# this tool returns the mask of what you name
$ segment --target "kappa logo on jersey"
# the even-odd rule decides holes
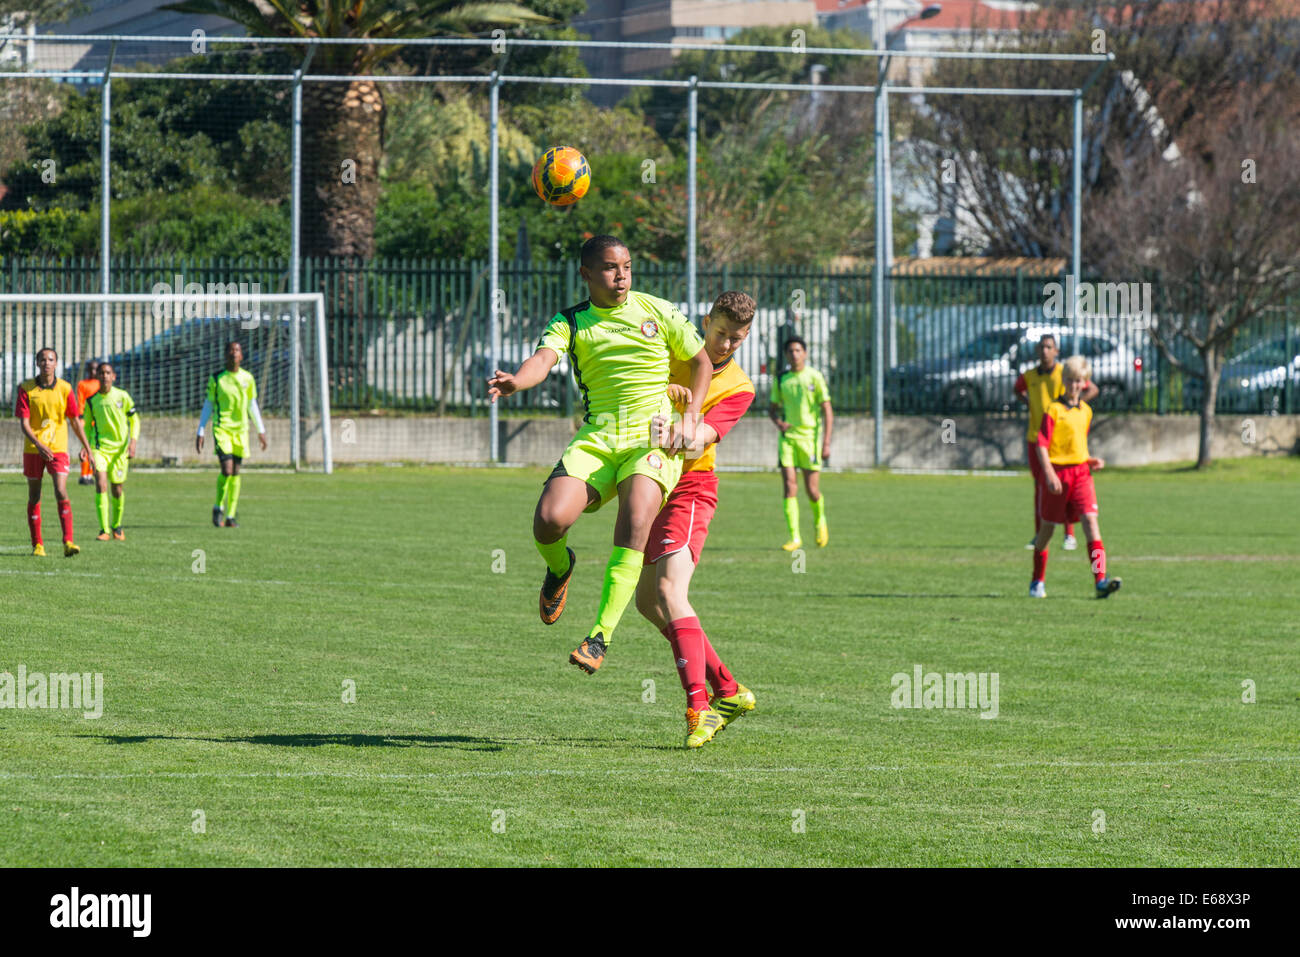
[[[657,336],[659,329],[657,323],[653,320],[647,320],[641,324],[640,329],[643,335],[648,339]]]
[[[682,658],[678,658],[676,664],[679,669],[683,669],[686,667],[687,663],[686,659]]]
[[[661,469],[663,464],[662,460],[657,454],[652,453],[647,456],[647,460],[650,465],[657,469]]]

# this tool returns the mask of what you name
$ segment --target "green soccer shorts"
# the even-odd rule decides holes
[[[106,473],[109,482],[113,484],[121,484],[125,482],[129,469],[128,445],[124,444],[119,449],[104,449],[96,448],[91,450],[92,460],[92,465],[95,471]]]
[[[791,437],[789,432],[780,436],[779,455],[779,466],[784,467],[795,467],[811,471],[819,471],[821,467],[819,452],[819,436],[815,434],[803,436]]]
[[[573,437],[548,479],[563,476],[579,478],[595,489],[600,496],[599,500],[585,510],[593,513],[616,496],[619,484],[632,475],[645,475],[659,484],[665,497],[673,490],[682,473],[684,456],[670,457],[664,450],[649,446],[648,419],[640,443],[631,443],[626,439],[620,440],[618,431],[603,427],[603,423],[586,423]]]
[[[248,457],[248,430],[227,430],[219,428],[214,428],[213,437],[217,452],[219,456],[234,456],[242,459]]]

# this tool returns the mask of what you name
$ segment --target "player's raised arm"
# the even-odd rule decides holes
[[[489,387],[488,394],[490,402],[495,402],[498,396],[505,397],[534,387],[544,381],[559,359],[558,353],[550,347],[542,346],[531,356],[524,361],[516,372],[511,374],[498,369],[488,381]]]

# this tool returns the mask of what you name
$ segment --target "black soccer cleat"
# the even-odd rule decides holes
[[[225,520],[225,527],[230,528],[239,528],[239,523],[232,517],[227,517]]]
[[[219,505],[213,506],[212,515],[212,522],[215,527],[222,527],[224,514],[224,509]]]
[[[1096,595],[1098,599],[1105,599],[1120,589],[1122,584],[1122,579],[1118,578],[1106,578],[1101,581],[1096,583]]]
[[[554,624],[563,612],[567,597],[567,589],[576,564],[576,556],[572,549],[566,547],[569,561],[569,568],[563,576],[555,576],[548,567],[544,581],[539,594],[539,612],[542,622],[547,625]]]

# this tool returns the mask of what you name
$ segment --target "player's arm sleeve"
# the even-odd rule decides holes
[[[259,406],[255,396],[251,398],[249,409],[249,413],[255,424],[260,435],[266,431],[261,415]]]
[[[818,405],[830,401],[830,397],[829,390],[824,375],[818,372],[817,377],[817,390],[814,399]]]
[[[82,416],[82,408],[75,389],[70,389],[66,400],[65,413],[68,418],[73,418]]]
[[[570,343],[570,324],[562,314],[557,314],[547,324],[538,340],[535,351],[544,348],[548,348],[555,352],[557,357],[562,357],[569,351]]]
[[[1055,418],[1050,408],[1043,414],[1037,438],[1037,446],[1050,449],[1050,445],[1055,423]]]
[[[664,317],[664,334],[671,354],[683,361],[688,361],[694,358],[704,347],[703,339],[690,321],[678,309],[670,308]]]
[[[743,417],[755,398],[754,392],[748,391],[733,394],[719,401],[704,414],[703,423],[712,427],[717,434],[717,442],[721,440],[734,425]]]
[[[206,426],[212,415],[213,411],[213,402],[210,397],[205,400],[201,413],[200,420],[197,432],[197,436],[203,436]]]
[[[15,401],[15,416],[21,419],[25,419],[30,418],[30,410],[27,391],[20,386],[17,390]]]
[[[1028,390],[1027,384],[1023,372],[1017,378],[1013,386],[1014,392],[1020,395],[1026,395]]]
[[[132,441],[138,438],[141,428],[139,416],[132,400],[131,404],[126,413],[130,423],[130,437]]]

